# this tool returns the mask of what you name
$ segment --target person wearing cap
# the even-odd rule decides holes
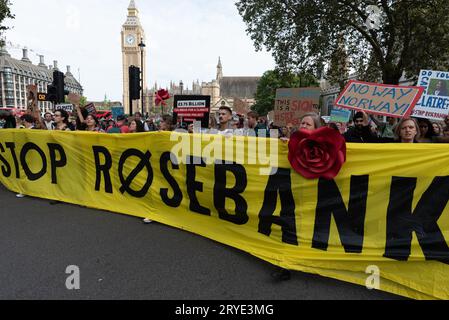
[[[365,112],[361,111],[355,114],[353,119],[354,127],[351,127],[344,135],[346,142],[353,143],[358,143],[377,142],[377,138],[370,128],[368,115]]]

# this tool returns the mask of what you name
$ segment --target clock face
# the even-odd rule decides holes
[[[135,40],[135,39],[134,35],[128,35],[126,38],[126,43],[130,45],[134,44]]]

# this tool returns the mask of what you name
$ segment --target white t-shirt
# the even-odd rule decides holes
[[[51,120],[50,122],[44,121],[46,126],[47,130],[54,130],[53,123]]]

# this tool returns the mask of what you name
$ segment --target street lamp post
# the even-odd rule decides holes
[[[144,56],[144,49],[146,46],[143,42],[143,38],[141,38],[141,41],[138,46],[140,47],[141,55],[141,91],[142,89],[141,96],[142,94],[141,103],[141,107],[142,115],[143,117],[145,113],[144,110]]]

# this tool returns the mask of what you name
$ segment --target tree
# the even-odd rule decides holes
[[[372,53],[367,57],[360,57],[359,61],[355,63],[356,71],[358,80],[370,82],[378,82],[382,80],[382,76],[379,65],[373,53]]]
[[[80,106],[84,106],[87,105],[87,98],[83,96],[81,96],[80,99]]]
[[[345,43],[343,35],[340,35],[338,44],[337,48],[333,52],[330,58],[330,66],[326,76],[326,79],[330,81],[330,83],[334,84],[338,84],[342,91],[345,85],[348,80],[349,76],[349,58],[345,48]]]
[[[15,16],[11,13],[10,9],[11,3],[8,1],[10,0],[0,0],[0,36],[6,30],[10,28],[8,27],[3,25],[4,20],[7,18],[14,19]],[[4,45],[4,40],[0,40],[0,44],[3,45]]]
[[[272,52],[278,67],[284,70],[298,70],[312,72],[317,75],[321,64],[330,61],[331,54],[338,45],[338,35],[344,34],[346,47],[351,61],[359,61],[371,51],[381,73],[383,82],[387,84],[397,84],[405,71],[407,77],[417,77],[421,69],[449,69],[449,0],[353,0],[239,0],[236,5],[247,26],[247,31],[254,42],[257,50],[261,50],[263,46]],[[367,22],[375,21],[374,25]],[[366,68],[369,62],[365,60]]]
[[[312,75],[308,74],[297,74],[289,72],[283,72],[279,70],[271,70],[265,72],[259,81],[255,98],[257,103],[251,108],[260,115],[264,116],[274,109],[274,105],[276,96],[276,90],[280,88],[292,88],[303,87],[318,86],[318,83]]]

